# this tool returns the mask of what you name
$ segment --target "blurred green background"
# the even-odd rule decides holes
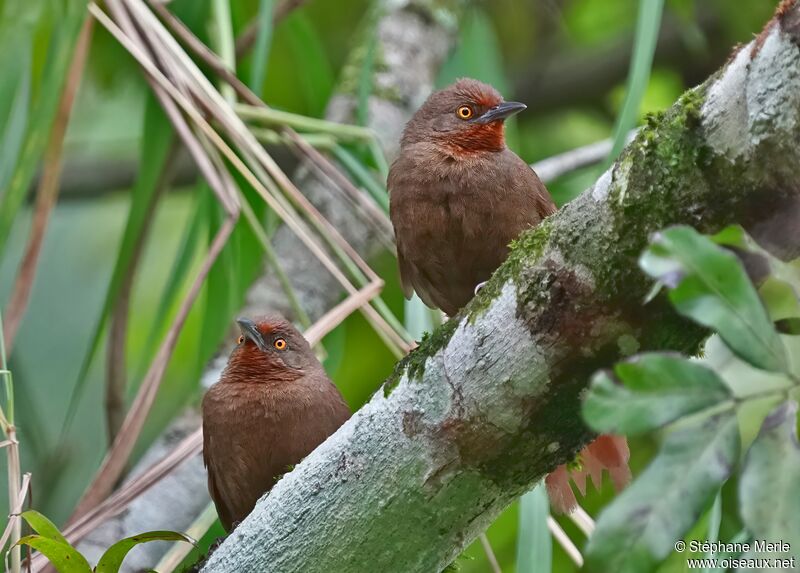
[[[105,348],[100,346],[80,396],[74,420],[62,434],[67,408],[100,315],[132,200],[136,174],[148,169],[149,130],[163,117],[147,118],[146,107],[154,105],[139,68],[111,36],[98,26],[66,138],[63,187],[47,233],[30,303],[9,359],[16,386],[17,416],[24,470],[33,472],[35,506],[58,523],[66,518],[100,462],[106,446],[103,406]],[[509,129],[509,144],[529,163],[612,136],[625,96],[636,22],[642,2],[635,0],[496,0],[472,3],[459,23],[459,44],[439,73],[440,87],[461,76],[472,76],[492,83],[507,97],[529,105]],[[361,27],[360,18],[369,8],[369,0],[311,1],[291,13],[274,31],[262,96],[270,106],[321,118]],[[668,107],[685,90],[703,80],[723,63],[735,43],[749,41],[776,8],[773,0],[667,0],[664,6],[655,58],[636,117]],[[213,230],[214,215],[196,216],[209,211],[210,193],[188,179],[159,199],[132,293],[127,354],[131,400],[166,322],[158,321],[163,294],[179,258],[196,267]],[[28,118],[27,128],[35,127],[37,103],[46,96],[61,29],[74,24],[76,10],[67,2],[0,0],[0,62],[4,71],[0,86],[0,134],[4,134],[3,165],[16,163],[14,118]],[[232,333],[230,325],[248,284],[260,267],[252,237],[242,230],[236,254],[252,262],[220,301],[210,283],[195,304],[136,450],[138,457],[178,413],[201,398],[198,376],[219,345]],[[354,409],[363,403],[391,371],[396,361],[358,313],[328,336],[326,368]],[[7,244],[0,251],[0,307],[6,306],[29,232],[32,208],[30,194],[13,220]],[[503,571],[514,571],[517,527],[516,503],[488,531]],[[576,171],[548,185],[558,204],[564,204],[587,187],[599,174],[600,166]],[[209,5],[198,0],[176,0],[169,6],[208,42]],[[383,297],[399,317],[403,306],[393,257],[386,254],[370,262],[387,283]],[[258,1],[248,0],[232,3],[233,31],[238,32],[257,15]],[[483,551],[475,544],[457,561],[463,571],[488,571]],[[654,446],[644,440],[632,444],[634,472],[645,466]],[[614,494],[607,483],[601,492],[592,491],[583,504],[592,515]],[[574,570],[560,547],[553,545],[554,571]],[[199,220],[194,248],[183,248],[192,222]],[[9,188],[9,177],[0,164],[0,201]],[[584,538],[570,521],[558,519],[575,541]],[[239,61],[239,77],[250,78],[251,57]],[[177,309],[174,301],[167,308],[169,316]],[[30,106],[16,107],[26,97]]]

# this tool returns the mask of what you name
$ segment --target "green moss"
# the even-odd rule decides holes
[[[417,348],[412,351],[397,363],[392,373],[383,384],[384,397],[388,397],[401,380],[405,372],[409,380],[421,380],[424,373],[426,361],[446,346],[460,323],[462,317],[459,315],[452,318],[431,333],[426,332]]]
[[[516,283],[522,269],[540,257],[549,241],[553,226],[552,219],[547,219],[535,228],[525,232],[517,239],[510,244],[511,250],[507,259],[495,272],[491,278],[481,289],[465,309],[467,320],[472,324],[483,315],[493,301],[500,295],[502,287],[510,280]]]

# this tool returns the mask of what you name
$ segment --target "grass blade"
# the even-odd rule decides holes
[[[614,142],[611,152],[607,160],[608,166],[617,157],[625,145],[628,132],[633,128],[636,123],[640,105],[649,81],[653,59],[658,38],[663,8],[663,0],[640,0],[633,51],[627,85],[626,96],[615,126],[613,138]]]
[[[549,504],[546,489],[542,482],[520,498],[516,564],[518,573],[550,573],[552,566],[552,540],[548,526]]]
[[[274,0],[260,0],[259,9],[257,20],[258,32],[256,39],[251,66],[249,87],[260,99],[263,94],[263,87],[265,81],[272,37],[273,25],[273,12]]]

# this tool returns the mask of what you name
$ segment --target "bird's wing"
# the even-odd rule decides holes
[[[397,256],[402,290],[405,297],[409,300],[412,296],[414,291],[414,287],[412,283],[411,277],[413,270],[403,253],[402,244],[398,237],[397,244]]]
[[[203,459],[204,465],[207,469],[209,495],[214,503],[221,523],[226,531],[229,531],[232,525],[232,519],[223,497],[217,484],[217,473],[218,469],[214,463],[209,453],[211,450],[211,431],[209,431],[205,422],[203,423]]]

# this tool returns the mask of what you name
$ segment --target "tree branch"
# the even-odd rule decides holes
[[[367,405],[273,488],[212,556],[203,571],[210,573],[242,571],[314,572],[379,570],[431,572],[441,570],[511,502],[557,465],[568,461],[591,436],[580,418],[580,395],[592,373],[633,351],[653,349],[696,350],[706,333],[675,314],[662,295],[646,305],[642,302],[651,285],[635,264],[651,233],[672,224],[687,223],[707,233],[737,221],[752,229],[769,227],[800,195],[800,0],[784,0],[781,14],[757,41],[737,53],[721,72],[699,87],[685,94],[669,111],[643,127],[616,164],[599,179],[592,188],[520,240],[507,261],[462,314],[445,324],[397,366],[395,373]],[[792,245],[800,244],[800,226],[796,220],[775,237]]]

